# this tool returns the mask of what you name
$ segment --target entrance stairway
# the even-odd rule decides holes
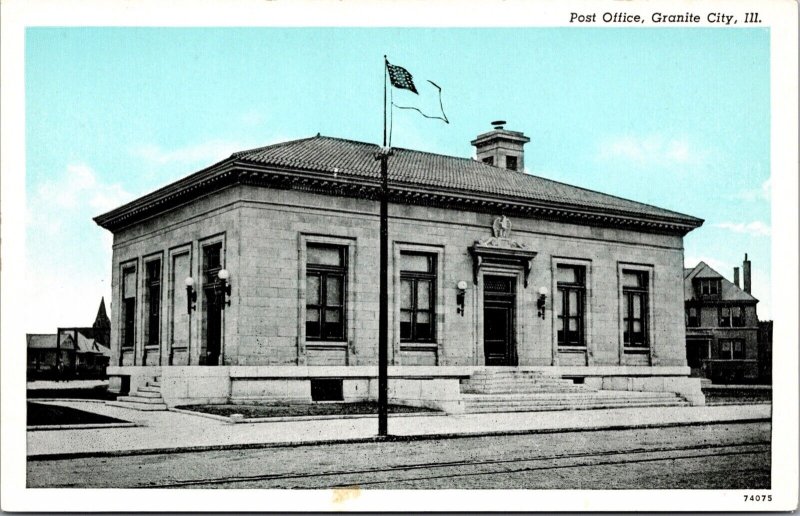
[[[167,410],[167,405],[165,404],[161,394],[160,378],[155,376],[152,380],[148,380],[144,386],[139,386],[135,392],[126,396],[118,396],[116,401],[107,401],[106,405],[115,406],[145,411],[162,411]]]
[[[667,406],[688,406],[690,402],[674,393],[664,392],[616,391],[594,389],[582,384],[576,384],[571,380],[549,375],[536,371],[498,370],[500,371],[482,370],[475,373],[468,379],[461,382],[461,398],[464,403],[464,413],[473,413],[540,411]]]

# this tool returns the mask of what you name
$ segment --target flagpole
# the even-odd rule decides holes
[[[384,110],[383,117],[383,147],[385,148],[387,145],[387,84],[388,64],[388,60],[386,55],[384,55],[384,91],[383,106]]]
[[[378,437],[388,437],[388,159],[390,151],[387,147],[387,135],[386,131],[387,117],[387,107],[386,102],[387,88],[388,60],[384,54],[384,118],[383,147],[379,153],[381,169],[380,214],[380,279],[379,302],[378,382]]]

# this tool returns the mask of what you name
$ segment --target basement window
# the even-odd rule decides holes
[[[313,379],[310,381],[311,385],[311,395],[312,401],[343,401],[343,379]]]

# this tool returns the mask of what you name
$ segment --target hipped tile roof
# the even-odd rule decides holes
[[[647,220],[659,227],[674,227],[683,233],[701,225],[703,221],[695,217],[524,173],[500,168],[470,159],[393,147],[388,167],[390,188],[423,189],[429,192],[453,197],[470,196],[519,205],[530,203],[564,212],[589,212],[616,217]],[[243,170],[276,170],[301,178],[305,175],[372,186],[380,183],[380,162],[374,158],[381,148],[374,144],[317,135],[313,137],[237,152],[227,159],[112,211],[94,218],[98,224],[109,229],[133,222],[145,213],[168,207],[172,200],[202,193],[202,186],[232,180]]]
[[[541,201],[561,203],[584,207],[615,209],[631,213],[700,221],[699,219],[676,212],[520,172],[489,165],[470,158],[462,158],[400,148],[392,148],[393,154],[390,159],[389,178],[391,182]],[[336,171],[337,175],[367,178],[378,180],[380,176],[380,162],[373,157],[379,149],[377,145],[331,137],[318,136],[312,138],[297,140],[235,153],[232,157],[247,162],[332,173]]]

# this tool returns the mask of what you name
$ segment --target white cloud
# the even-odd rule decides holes
[[[768,178],[758,187],[740,192],[734,198],[750,201],[765,201],[769,202],[771,199],[771,179]]]
[[[724,222],[713,224],[713,226],[729,230],[738,233],[747,234],[753,236],[769,236],[771,232],[770,226],[760,221],[754,221],[749,223],[742,223]]]
[[[600,142],[597,159],[609,161],[625,161],[640,165],[663,165],[696,163],[702,161],[705,153],[696,148],[685,138],[668,138],[660,135],[638,136],[625,135],[608,138]]]
[[[61,230],[65,218],[69,215],[88,210],[94,213],[110,210],[131,199],[131,194],[125,190],[123,186],[117,183],[106,183],[100,180],[94,170],[88,165],[82,163],[68,164],[65,171],[61,176],[41,183],[29,202],[27,223],[31,226],[53,233]]]

